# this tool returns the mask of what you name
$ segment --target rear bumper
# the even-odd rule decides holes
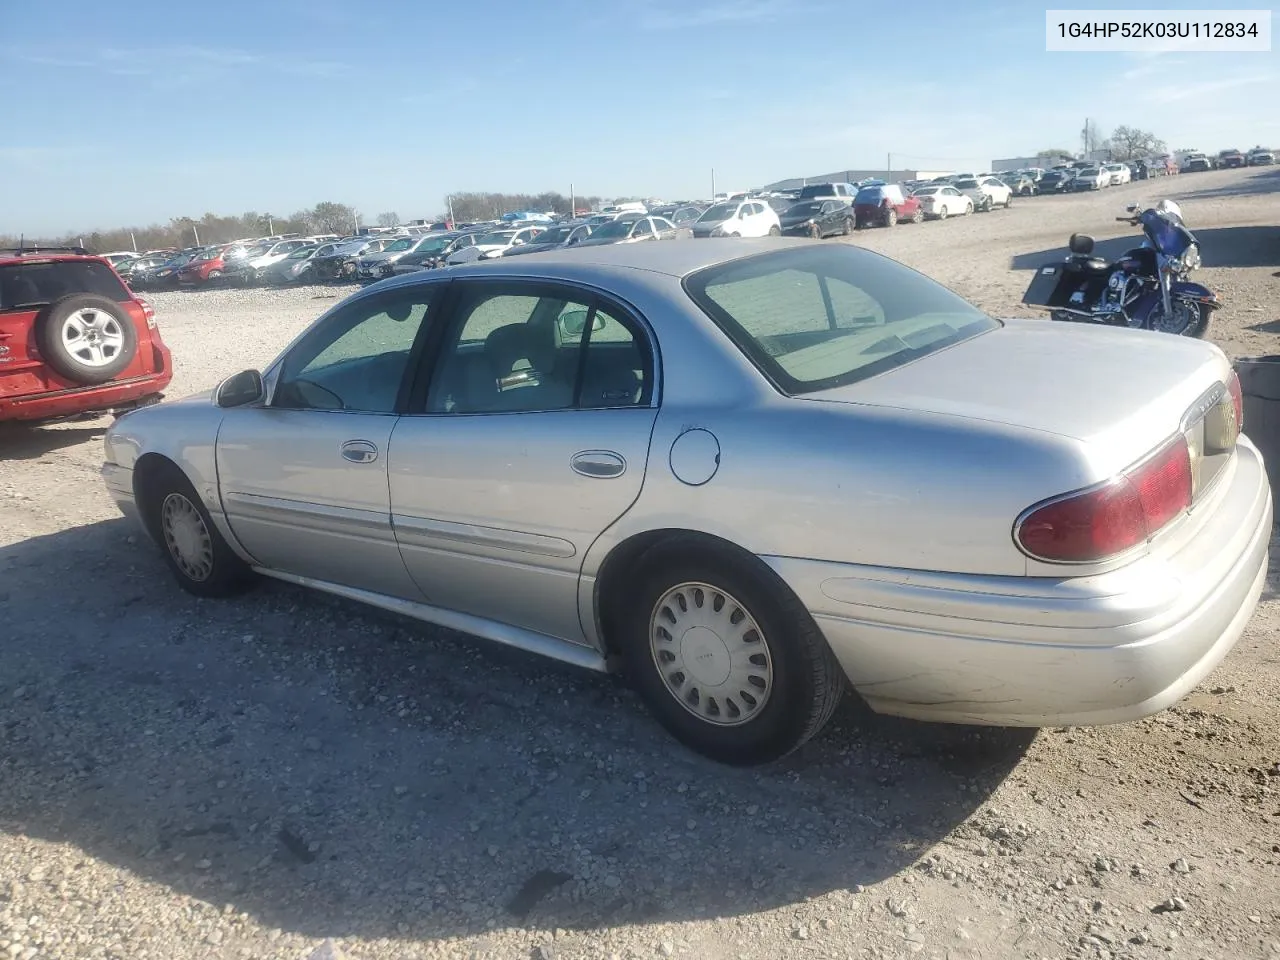
[[[130,408],[149,398],[158,397],[171,380],[168,349],[163,347],[164,373],[100,385],[51,391],[12,399],[0,399],[0,421],[47,421]]]
[[[789,583],[815,618],[855,689],[878,712],[925,720],[1011,726],[1097,725],[1132,721],[1163,710],[1189,693],[1225,656],[1240,637],[1255,608],[1266,579],[1273,506],[1261,456],[1243,437],[1227,485],[1205,527],[1170,555],[1148,557],[1113,572],[1086,578],[986,577],[874,568],[774,557],[763,558]]]

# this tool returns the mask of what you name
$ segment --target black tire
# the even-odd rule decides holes
[[[781,235],[781,229],[777,226],[771,226],[768,231],[768,235],[772,237],[777,237]]]
[[[841,232],[843,236],[850,236],[854,229],[853,222],[851,218],[846,217],[842,222]]]
[[[897,211],[891,208],[886,214],[883,221],[884,227],[892,227],[896,225],[898,221]]]
[[[936,216],[936,220],[942,221],[947,219],[948,215],[947,208],[945,204],[940,205],[939,210]]]
[[[810,239],[817,240],[822,239],[822,233],[820,227],[815,223],[810,225],[809,232]]]
[[[132,320],[121,305],[105,297],[88,294],[73,294],[56,300],[43,310],[36,321],[36,338],[42,357],[56,372],[74,382],[86,385],[102,384],[115,378],[133,361],[138,349],[137,331]],[[69,346],[64,338],[64,331],[71,334],[77,327],[84,332],[84,347]],[[84,354],[94,351],[95,345],[101,356],[108,348],[116,352],[97,365]]]
[[[193,595],[208,598],[226,597],[240,593],[252,585],[253,575],[247,564],[230,548],[217,529],[191,483],[178,467],[170,464],[146,480],[140,499],[139,507],[149,530],[159,547],[166,563],[182,588]],[[209,572],[202,576],[194,574],[181,560],[165,519],[166,506],[172,499],[179,500],[192,507],[199,518],[203,536],[210,552]]]
[[[700,543],[680,540],[656,548],[643,556],[619,619],[617,642],[625,674],[667,731],[685,746],[718,762],[740,767],[768,763],[789,754],[818,733],[829,720],[846,686],[843,672],[812,617],[786,585],[761,562],[725,549],[709,548]],[[773,685],[757,716],[733,727],[699,718],[682,704],[663,682],[650,647],[649,628],[657,604],[670,589],[684,583],[701,583],[734,596],[759,627],[772,669]]]

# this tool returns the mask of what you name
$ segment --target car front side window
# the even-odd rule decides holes
[[[432,284],[358,300],[330,316],[296,345],[284,359],[270,406],[280,408],[394,414],[413,347],[440,286]]]

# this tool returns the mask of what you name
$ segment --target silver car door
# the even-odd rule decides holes
[[[393,524],[405,563],[421,589],[435,604],[584,644],[577,603],[580,570],[590,544],[634,504],[642,485],[655,416],[656,344],[646,325],[621,305],[588,291],[548,281],[495,278],[455,280],[456,295],[420,410],[403,416],[391,440],[390,479]]]
[[[221,498],[232,532],[262,567],[401,597],[421,598],[405,568],[391,528],[387,473],[388,454],[414,346],[429,327],[430,306],[444,286],[438,281],[354,299],[328,315],[292,346],[274,372],[267,404],[228,409],[217,437],[216,456]]]

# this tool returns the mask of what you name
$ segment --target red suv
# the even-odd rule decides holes
[[[159,400],[172,375],[171,353],[160,337],[153,309],[126,286],[107,261],[80,248],[0,249],[0,421],[50,421],[84,414],[123,410]]]
[[[875,224],[890,228],[902,220],[920,224],[925,217],[920,199],[905,192],[899,184],[865,184],[859,189],[853,204],[857,228]]]

